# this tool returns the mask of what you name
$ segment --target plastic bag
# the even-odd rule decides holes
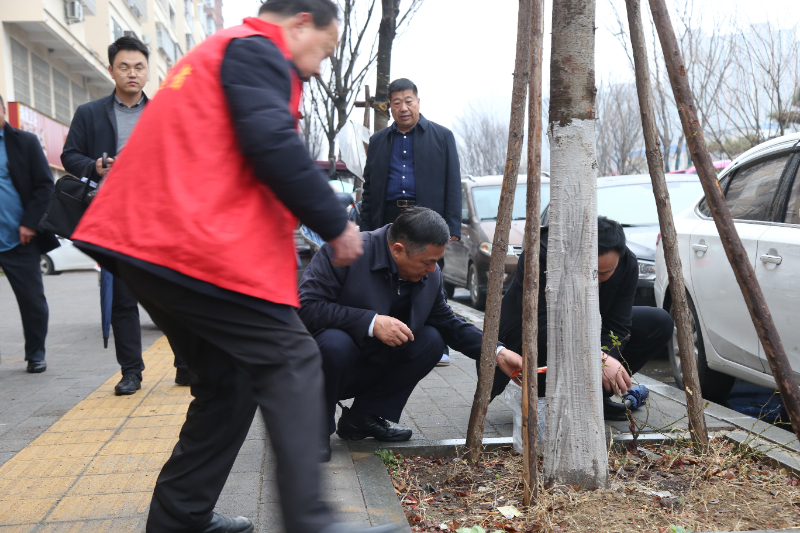
[[[523,453],[522,434],[522,388],[512,381],[507,386],[504,393],[504,398],[506,402],[511,408],[513,417],[513,448],[518,453]],[[544,447],[545,419],[545,398],[539,398],[537,409],[537,449],[541,452]]]

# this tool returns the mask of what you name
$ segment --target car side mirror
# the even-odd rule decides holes
[[[471,223],[471,219],[469,215],[464,216],[463,214],[462,216],[462,224],[468,225]]]

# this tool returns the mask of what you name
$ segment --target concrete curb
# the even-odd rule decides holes
[[[395,491],[385,465],[381,459],[375,452],[379,449],[389,448],[383,444],[373,440],[368,443],[361,441],[356,442],[350,441],[348,445],[361,489],[369,520],[372,526],[388,524],[395,524],[399,533],[411,533],[411,529],[407,521],[404,511]]]

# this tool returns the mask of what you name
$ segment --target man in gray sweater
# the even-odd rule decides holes
[[[108,96],[80,106],[74,116],[61,158],[64,168],[74,176],[89,177],[98,182],[113,168],[115,158],[129,138],[148,101],[143,89],[148,77],[148,49],[138,38],[125,36],[112,43],[108,48],[109,72],[116,85],[114,92]],[[130,395],[140,389],[144,367],[138,304],[122,280],[115,277],[113,283],[113,297],[111,323],[114,336],[116,356],[121,368],[122,378],[115,388],[116,395]],[[189,385],[189,372],[184,363],[176,357],[176,384]],[[109,156],[104,167],[102,157],[104,153]]]

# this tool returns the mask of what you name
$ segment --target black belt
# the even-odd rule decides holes
[[[414,199],[398,199],[393,201],[389,201],[386,203],[392,204],[396,204],[398,208],[399,207],[404,208],[412,207],[416,205],[416,200]]]

